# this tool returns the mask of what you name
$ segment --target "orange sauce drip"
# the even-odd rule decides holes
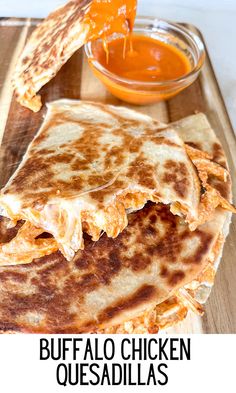
[[[90,40],[93,40],[99,37],[105,39],[114,33],[119,33],[125,36],[127,36],[131,30],[132,31],[136,14],[136,10],[137,0],[93,0],[85,13],[85,22],[89,24],[90,28]]]
[[[189,59],[177,48],[170,44],[165,43],[148,36],[132,34],[132,41],[128,36],[128,43],[126,39],[120,38],[110,41],[107,45],[109,55],[104,51],[102,43],[98,41],[94,44],[93,51],[94,57],[109,71],[119,76],[132,80],[143,81],[147,82],[171,80],[181,77],[191,71],[191,65]]]

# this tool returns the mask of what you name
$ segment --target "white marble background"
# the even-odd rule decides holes
[[[236,0],[138,0],[139,4],[138,9],[138,14],[156,16],[181,22],[186,22],[194,24],[200,29],[204,36],[221,90],[223,94],[229,114],[236,132]],[[59,5],[65,3],[65,0],[41,0],[37,1],[27,0],[0,0],[0,16],[35,17],[44,17],[52,10]]]

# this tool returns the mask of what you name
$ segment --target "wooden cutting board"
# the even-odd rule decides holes
[[[12,19],[0,18],[0,140],[1,144],[0,157],[0,188],[5,184],[18,165],[28,145],[42,122],[45,111],[45,106],[40,112],[35,114],[17,104],[12,93],[11,84],[11,79],[16,61],[24,46],[27,38],[40,20],[32,19]],[[236,155],[236,140],[208,55],[205,64],[200,76],[194,84],[169,101],[148,106],[136,107],[129,105],[127,106],[147,114],[164,122],[171,122],[200,111],[205,113],[222,144],[227,156],[233,180],[233,192],[236,197],[236,164],[233,160]],[[215,285],[205,308],[205,314],[203,318],[190,314],[185,321],[168,331],[186,333],[236,333],[236,217],[234,217],[231,226],[230,233],[225,244],[223,256],[216,278]],[[83,49],[81,49],[74,55],[51,82],[42,89],[42,96],[43,102],[65,97],[75,99],[89,100],[118,105],[127,105],[114,97],[104,89],[102,85],[92,74],[88,66]],[[190,30],[201,36],[198,30],[192,26],[186,25]]]

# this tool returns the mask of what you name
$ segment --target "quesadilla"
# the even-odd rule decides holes
[[[217,206],[211,220],[191,231],[184,219],[171,213],[170,206],[159,203],[148,202],[143,209],[128,214],[129,224],[116,239],[108,238],[105,233],[97,242],[93,242],[89,236],[85,235],[85,249],[78,252],[72,262],[68,263],[58,251],[48,256],[38,259],[27,265],[0,267],[0,327],[1,331],[14,332],[70,333],[96,332],[101,333],[132,333],[155,332],[181,320],[186,316],[189,309],[201,313],[213,282],[214,276],[228,229],[231,213]],[[183,120],[173,125],[185,143],[214,157],[213,162],[228,167],[220,145],[204,115],[200,114]],[[207,180],[213,188],[214,185],[229,203],[232,197],[230,177],[225,181],[214,176]],[[18,227],[7,229],[7,219],[2,219],[0,229],[1,241],[6,243],[13,238],[22,226],[22,222],[18,222]]]
[[[20,165],[0,194],[1,214],[11,219],[13,223],[19,220],[26,220],[16,237],[9,243],[0,247],[0,264],[30,263],[33,258],[38,258],[59,249],[68,260],[72,259],[76,251],[83,248],[83,231],[92,236],[92,241],[97,241],[104,231],[108,237],[116,237],[128,225],[127,214],[142,208],[148,200],[158,203],[170,204],[170,210],[176,214],[183,216],[187,222],[192,224],[198,220],[198,212],[200,197],[200,184],[196,169],[188,156],[183,141],[174,130],[145,115],[125,108],[72,100],[59,100],[48,105],[48,112],[40,129],[31,143]],[[45,231],[54,237],[45,239],[38,238]]]
[[[132,29],[136,13],[136,0],[72,0],[50,14],[33,32],[22,54],[17,63],[15,72],[13,78],[13,86],[18,100],[20,104],[27,107],[36,112],[40,110],[42,104],[40,95],[37,94],[41,87],[51,80],[57,73],[60,69],[73,54],[77,50],[89,41],[101,37],[106,48],[106,38],[115,33],[121,34],[126,37]]]
[[[179,217],[172,214],[167,206],[150,202],[142,209],[129,215],[129,224],[126,228],[116,239],[108,238],[105,234],[95,243],[86,236],[85,241],[85,250],[78,252],[72,262],[68,263],[58,252],[28,265],[16,267],[4,267],[0,269],[1,288],[0,293],[0,327],[9,327],[11,322],[13,330],[17,330],[17,325],[22,331],[57,333],[65,333],[89,332],[118,325],[127,320],[134,318],[168,298],[180,288],[196,277],[206,265],[209,252],[213,247],[218,237],[218,230],[221,225],[221,214],[217,215],[213,221],[202,226],[195,231],[190,231],[186,223]],[[15,316],[13,322],[13,312]]]

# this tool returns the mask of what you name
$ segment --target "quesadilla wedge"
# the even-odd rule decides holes
[[[60,100],[49,104],[49,108],[45,121],[29,147],[18,169],[1,192],[0,199],[1,214],[9,218],[14,222],[25,220],[24,224],[13,241],[0,247],[0,265],[30,263],[32,259],[41,257],[59,249],[67,259],[71,260],[78,249],[83,249],[83,231],[92,236],[92,241],[97,241],[103,232],[114,238],[128,225],[127,214],[132,211],[141,209],[148,200],[158,203],[170,204],[170,212],[183,217],[193,230],[199,225],[210,219],[218,205],[228,210],[235,210],[216,188],[211,186],[207,181],[209,175],[225,182],[229,175],[227,169],[207,158],[206,152],[203,159],[198,150],[185,144],[175,131],[149,117],[125,108],[71,100]],[[37,237],[44,232],[51,234],[52,238],[44,240]],[[210,163],[203,168],[202,161]],[[200,193],[200,185],[205,191]]]
[[[186,223],[179,217],[172,214],[168,206],[149,202],[144,208],[129,215],[129,224],[126,228],[116,239],[108,238],[105,234],[95,243],[86,236],[85,241],[85,250],[80,250],[69,264],[58,251],[47,257],[39,259],[28,265],[1,267],[0,272],[1,287],[0,292],[0,328],[32,332],[63,333],[72,333],[93,332],[114,327],[141,316],[148,311],[178,292],[180,288],[196,278],[206,266],[218,236],[218,231],[222,224],[223,218],[219,212],[214,220],[203,225],[195,231],[190,231]]]
[[[190,309],[200,313],[212,286],[230,221],[231,213],[218,206],[210,220],[192,232],[183,218],[172,214],[168,205],[149,202],[143,209],[128,215],[129,224],[116,239],[108,238],[105,233],[95,244],[86,234],[85,243],[85,250],[79,250],[72,262],[68,263],[58,251],[39,259],[27,265],[0,267],[0,331],[7,332],[78,333],[82,332],[115,333],[152,333],[182,320]],[[173,125],[184,142],[199,150],[214,156],[214,161],[227,168],[226,160],[222,149],[205,116],[200,114],[185,119]],[[208,180],[209,185],[216,187],[228,202],[232,201],[230,176],[225,181],[213,175]],[[17,234],[23,223],[19,222],[16,227],[7,228],[8,219],[3,218],[0,222],[0,241],[7,244]]]
[[[209,249],[205,267],[195,278],[164,301],[152,307],[147,307],[144,313],[134,318],[123,323],[105,328],[97,331],[101,333],[154,333],[161,329],[166,329],[185,319],[190,310],[202,316],[204,309],[203,305],[207,301],[214,283],[215,276],[220,263],[224,244],[229,231],[232,213],[221,208],[217,208],[217,215],[221,217],[214,231],[219,234],[213,247]],[[198,154],[203,153],[203,157],[207,155],[212,158],[212,162],[219,164],[224,168],[228,168],[227,160],[221,145],[204,114],[200,113],[199,114],[187,117],[170,125],[176,130],[183,141],[188,145],[198,150]],[[211,186],[217,189],[220,193],[228,202],[232,202],[231,181],[229,176],[226,181],[219,180],[218,176],[211,176],[208,181]]]
[[[77,50],[90,40],[101,37],[106,47],[106,38],[115,32],[126,36],[133,27],[136,11],[136,0],[72,0],[53,12],[35,29],[27,43],[23,52],[17,63],[15,72],[13,78],[13,86],[18,100],[20,104],[36,112],[40,110],[42,104],[40,95],[37,94],[41,87],[51,80],[57,73],[60,69],[73,54]]]
[[[25,219],[25,223],[12,242],[1,247],[0,265],[32,262],[31,250],[33,249],[35,258],[52,253],[53,249],[59,249],[68,260],[72,259],[76,251],[83,248],[83,231],[91,235],[96,242],[104,231],[110,237],[115,237],[128,225],[127,214],[131,211],[141,209],[148,200],[159,203],[170,204],[170,209],[177,214],[184,216],[187,222],[197,221],[198,217],[198,208],[200,197],[200,184],[196,169],[187,155],[183,142],[175,131],[149,117],[128,109],[80,101],[60,100],[48,105],[48,112],[41,128],[30,145],[18,169],[1,192],[0,198],[1,214],[15,221]],[[43,240],[38,238],[40,231],[50,233],[54,238]]]
[[[172,125],[182,140],[189,146],[191,146],[207,155],[211,157],[211,162],[215,163],[223,168],[229,169],[226,157],[223,149],[219,141],[204,114],[200,113],[196,115],[190,116],[172,124]],[[228,234],[233,210],[230,211],[219,209],[224,219],[223,224],[219,233],[217,241],[212,251],[214,255],[213,262],[208,264],[198,277],[197,279],[190,283],[187,287],[195,299],[200,303],[205,303],[209,295],[214,282],[214,278],[219,265],[223,250],[223,245]],[[208,179],[207,182],[211,189],[216,190],[224,200],[231,204],[232,200],[232,195],[230,174],[229,171],[226,179],[225,179],[217,174],[211,174]]]

